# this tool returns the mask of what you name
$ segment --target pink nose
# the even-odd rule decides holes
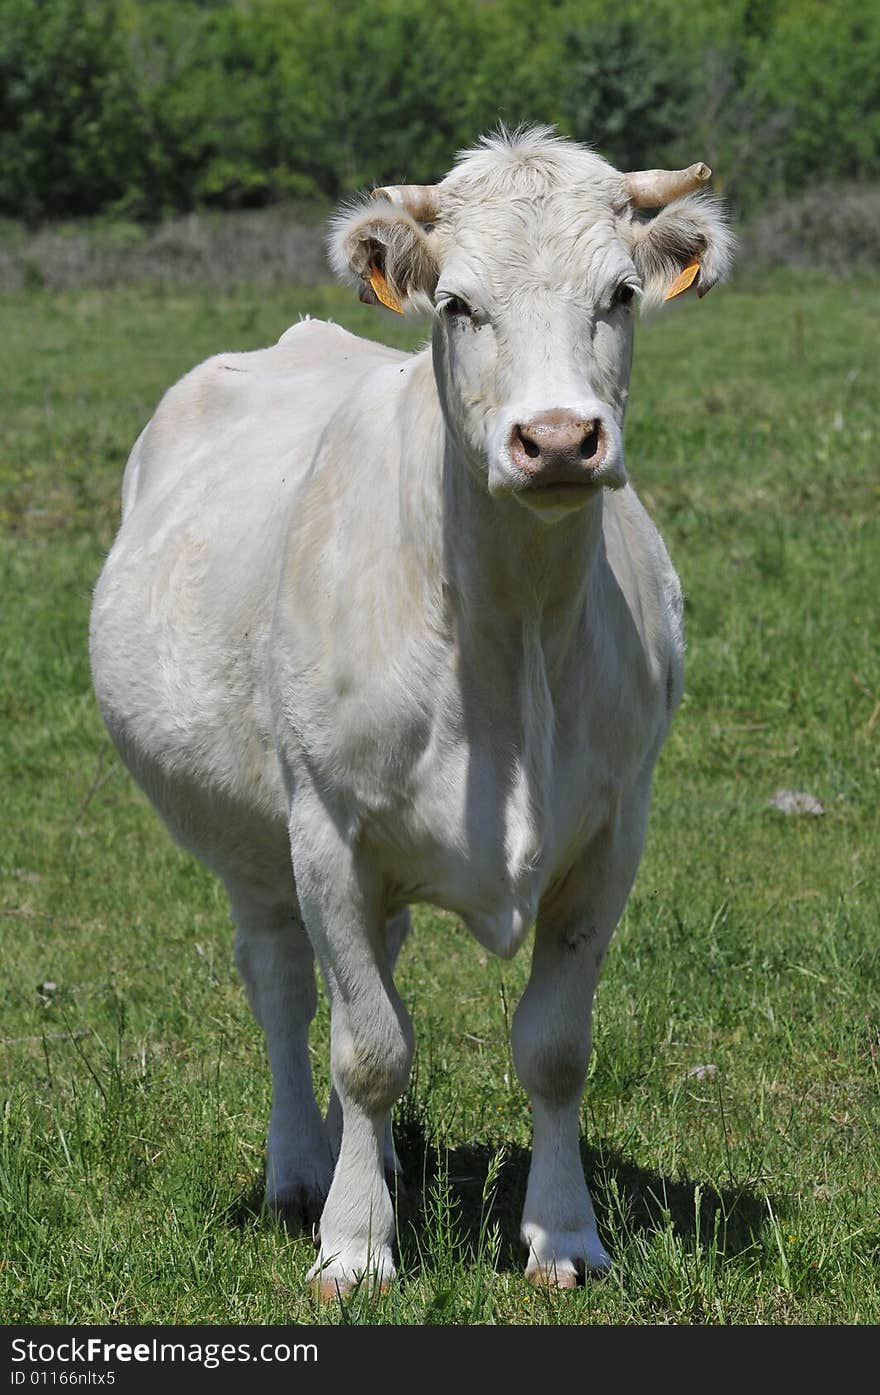
[[[509,442],[509,451],[514,462],[527,477],[527,488],[534,488],[587,483],[602,460],[606,449],[606,436],[601,420],[597,418],[588,420],[562,409],[554,409],[513,427]]]

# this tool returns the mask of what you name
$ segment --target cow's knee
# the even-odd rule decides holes
[[[530,1100],[540,1100],[550,1105],[562,1105],[574,1098],[579,1098],[583,1090],[591,1047],[590,1021],[582,1018],[568,1021],[557,1010],[548,1017],[545,1004],[539,1005],[531,1001],[527,992],[514,1014],[511,1035],[511,1043],[515,1070]]]
[[[384,1116],[407,1087],[413,1057],[414,1041],[411,1021],[401,1003],[394,1004],[387,997],[381,1003],[335,1014],[331,1036],[331,1065],[334,1083],[344,1106],[347,1099],[354,1102],[370,1116]]]

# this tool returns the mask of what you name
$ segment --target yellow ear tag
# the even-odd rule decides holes
[[[382,272],[375,266],[371,266],[370,271],[369,283],[377,298],[384,306],[399,314],[403,314],[403,306],[389,286]]]
[[[664,297],[664,302],[672,299],[685,291],[692,285],[700,270],[699,260],[695,259],[684,268],[675,279]]]

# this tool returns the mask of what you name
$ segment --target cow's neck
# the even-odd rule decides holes
[[[598,583],[606,563],[602,527],[602,492],[568,517],[549,525],[514,499],[492,499],[447,435],[443,471],[443,507],[446,581],[461,621],[461,640],[495,649],[500,639],[516,645],[540,643],[551,674],[574,644],[582,642],[583,626],[589,622],[588,594]]]
[[[429,353],[414,356],[400,402],[401,454],[405,476],[399,495],[401,510],[401,543],[409,589],[419,585],[436,615],[437,601],[456,631],[459,647],[472,653],[477,664],[491,654],[497,663],[521,663],[524,649],[540,643],[549,676],[564,669],[566,654],[582,646],[592,615],[601,611],[601,589],[608,570],[602,528],[603,493],[567,518],[548,525],[514,499],[492,499],[448,429],[440,406]],[[437,596],[437,582],[443,583],[443,600]]]
[[[510,939],[490,920],[484,943],[503,943],[508,954],[531,922],[553,857],[554,840],[567,836],[557,826],[558,768],[556,734],[561,725],[574,730],[582,700],[581,670],[601,652],[600,634],[609,574],[603,535],[603,498],[601,493],[569,517],[549,526],[513,499],[492,499],[456,445],[428,381],[429,361],[420,359],[405,386],[398,419],[402,430],[399,559],[408,593],[423,595],[432,646],[438,637],[453,643],[458,704],[447,709],[447,716],[457,710],[470,752],[469,789],[493,789],[498,803],[495,824],[475,815],[473,836],[499,844],[495,851],[504,860],[507,888],[497,908],[500,926],[514,924]],[[438,701],[449,700],[439,668]]]
[[[582,665],[594,649],[589,630],[601,606],[605,560],[601,493],[570,517],[549,526],[514,499],[491,499],[447,440],[443,475],[446,600],[452,611],[460,685],[462,722],[476,770],[495,769],[498,801],[497,837],[503,848],[514,947],[535,916],[542,888],[566,835],[558,825],[557,730],[572,723],[571,703],[580,701]]]

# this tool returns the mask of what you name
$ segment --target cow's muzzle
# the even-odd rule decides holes
[[[526,490],[554,490],[583,487],[593,484],[605,460],[608,448],[608,435],[600,417],[587,419],[564,409],[555,409],[513,426],[508,442],[509,458],[522,477],[522,488]]]

